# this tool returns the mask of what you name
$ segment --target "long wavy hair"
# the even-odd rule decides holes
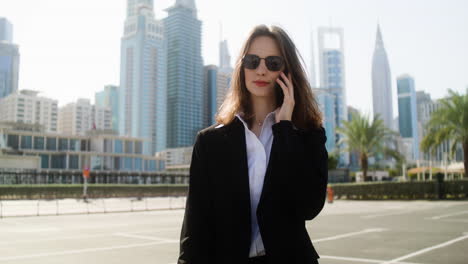
[[[291,75],[294,88],[294,96],[295,104],[292,117],[292,122],[297,128],[306,129],[312,129],[322,127],[322,115],[320,111],[316,100],[306,76],[304,68],[302,64],[303,60],[293,42],[284,30],[277,26],[257,25],[250,33],[241,50],[234,69],[230,86],[229,91],[216,116],[217,123],[226,125],[233,121],[236,114],[242,112],[244,120],[250,124],[254,117],[253,109],[251,105],[250,93],[247,89],[245,82],[244,68],[242,64],[242,58],[248,51],[254,39],[261,36],[267,36],[275,40],[284,59],[285,63],[285,68]],[[281,88],[275,88],[276,102],[276,108],[281,106],[283,101],[283,94]]]

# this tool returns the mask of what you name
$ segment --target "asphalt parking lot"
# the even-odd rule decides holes
[[[468,201],[336,201],[332,204],[327,204],[321,214],[315,219],[307,223],[308,231],[321,258],[320,264],[371,263],[468,264]],[[180,209],[167,210],[124,212],[90,213],[67,215],[5,217],[0,219],[0,264],[9,263],[21,264],[38,263],[101,263],[175,264],[177,258],[180,228],[184,211]]]

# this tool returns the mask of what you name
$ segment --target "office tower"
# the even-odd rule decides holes
[[[8,95],[13,93],[18,90],[19,61],[20,58],[18,45],[12,44],[12,24],[8,20],[4,18],[0,18],[0,99]]]
[[[8,121],[29,124],[38,124],[43,126],[45,132],[57,132],[58,101],[53,99],[36,96],[40,92],[29,90],[20,90],[22,91],[17,91],[5,97],[0,99],[0,121]]]
[[[116,131],[118,131],[118,118],[119,114],[118,109],[119,104],[118,91],[119,87],[118,86],[110,85],[105,85],[104,90],[99,92],[95,93],[95,105],[98,107],[107,108],[111,109],[112,121],[112,129]]]
[[[13,27],[12,25],[6,18],[0,17],[0,42],[12,43],[13,35]]]
[[[319,60],[320,82],[320,88],[326,90],[326,93],[321,93],[318,97],[320,103],[323,111],[327,137],[328,139],[326,144],[328,151],[332,151],[337,147],[336,143],[340,140],[340,135],[336,133],[336,128],[342,126],[342,122],[347,120],[347,109],[346,100],[345,77],[344,50],[343,30],[339,28],[320,27],[318,31],[318,44]],[[347,166],[349,163],[349,155],[343,151],[340,151],[339,166]]]
[[[208,65],[204,67],[204,91],[203,102],[204,100],[203,107],[203,127],[207,127],[215,123],[215,116],[217,109],[217,81],[218,67],[215,65]]]
[[[375,46],[372,62],[372,85],[373,107],[373,111],[374,115],[379,114],[381,119],[383,120],[386,127],[393,129],[393,112],[392,99],[391,76],[390,68],[380,29],[378,25]]]
[[[89,130],[112,130],[112,117],[110,108],[97,106],[91,104],[89,99],[78,99],[77,102],[70,103],[60,108],[58,116],[58,132],[69,135],[86,135]]]
[[[310,45],[311,51],[310,70],[310,74],[309,79],[310,85],[312,88],[316,88],[317,87],[316,76],[316,69],[315,54],[314,35],[313,30],[311,33]]]
[[[419,157],[419,140],[417,128],[417,119],[416,96],[415,90],[414,79],[410,76],[405,74],[398,77],[397,82],[399,122],[399,127],[400,135],[404,138],[411,138],[412,140],[413,160],[417,160]]]
[[[203,128],[203,63],[201,55],[201,28],[202,22],[197,19],[197,12],[194,0],[176,0],[175,4],[167,9],[168,15],[164,20],[165,34],[167,41],[168,52],[167,53],[167,119],[168,123],[167,128],[167,147],[172,148],[190,146],[194,144],[194,140],[197,132]]]
[[[120,135],[142,138],[144,142],[143,150],[144,154],[151,155],[166,148],[166,49],[162,21],[155,20],[153,9],[153,0],[127,0],[127,16],[125,20],[124,33],[121,39],[121,53],[119,99],[119,112],[118,125]]]
[[[217,85],[216,104],[216,113],[222,104],[229,90],[230,85],[232,77],[233,69],[231,66],[231,56],[230,56],[227,44],[227,40],[220,41],[220,58],[219,67],[217,75],[217,82],[216,87]]]

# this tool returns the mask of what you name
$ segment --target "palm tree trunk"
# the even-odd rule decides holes
[[[466,140],[463,144],[464,160],[464,166],[465,174],[465,178],[468,178],[468,140]]]
[[[367,155],[363,154],[361,154],[360,157],[361,166],[363,171],[363,181],[365,182],[367,178],[368,162]]]

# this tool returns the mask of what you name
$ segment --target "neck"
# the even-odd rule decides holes
[[[267,115],[275,110],[275,98],[273,97],[256,97],[252,96],[251,99],[252,108],[254,116],[253,121],[254,126],[256,124],[263,123]]]

